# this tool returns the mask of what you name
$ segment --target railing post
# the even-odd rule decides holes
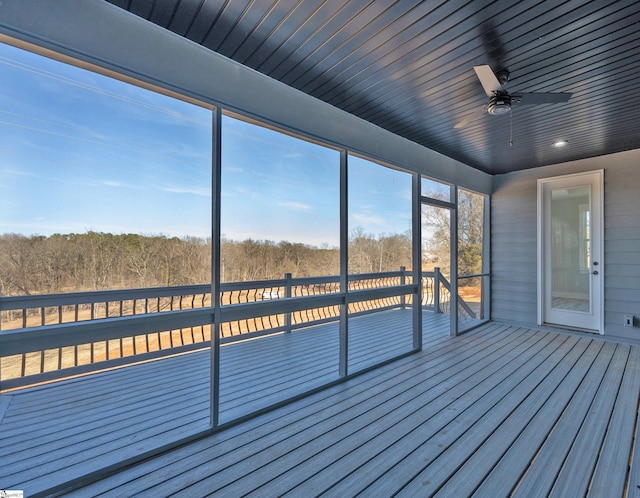
[[[440,306],[440,267],[434,267],[434,309],[436,314],[440,314],[442,312]]]
[[[401,265],[400,270],[401,274],[400,275],[400,285],[403,286],[406,284],[406,267]],[[401,309],[406,309],[406,298],[405,294],[401,294]]]
[[[291,286],[292,274],[290,273],[285,273],[284,277],[285,279],[285,298],[289,298],[292,297],[292,284]],[[292,329],[291,318],[291,312],[285,312],[285,323],[286,333],[290,333]]]

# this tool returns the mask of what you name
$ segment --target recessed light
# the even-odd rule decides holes
[[[568,141],[564,140],[558,140],[552,143],[553,147],[560,148],[566,146],[568,143]]]

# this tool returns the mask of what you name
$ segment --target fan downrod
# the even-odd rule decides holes
[[[505,69],[501,69],[496,72],[495,75],[501,85],[504,86],[507,84],[510,78],[510,73],[509,71]]]

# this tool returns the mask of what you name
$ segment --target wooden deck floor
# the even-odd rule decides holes
[[[155,457],[72,492],[69,496],[319,496],[497,496],[613,497],[638,495],[640,478],[634,440],[640,388],[640,348],[588,337],[531,330],[490,323],[471,333],[453,339],[442,333],[426,334],[428,344],[423,352],[411,355],[206,438]]]
[[[44,491],[102,468],[114,465],[171,442],[207,429],[210,421],[210,387],[209,348],[201,351],[0,395],[0,448],[11,449],[0,456],[0,489],[25,489],[28,495]],[[338,379],[338,323],[329,323],[294,332],[226,345],[220,349],[220,422],[224,423]],[[350,319],[349,357],[354,369],[359,369],[411,350],[411,310],[396,310]],[[446,316],[427,315],[430,329],[444,334]]]

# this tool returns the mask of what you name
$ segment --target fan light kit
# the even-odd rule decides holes
[[[505,87],[510,78],[510,72],[502,69],[495,74],[489,65],[481,65],[473,68],[486,94],[489,98],[489,102],[478,109],[454,126],[454,128],[463,128],[486,111],[490,115],[503,115],[508,113],[512,110],[512,105],[528,105],[551,104],[566,103],[571,97],[572,93],[516,93],[512,94],[507,91]]]
[[[506,94],[496,94],[490,98],[489,102],[487,106],[487,113],[494,115],[501,115],[511,111],[511,107],[512,99],[510,95]]]

